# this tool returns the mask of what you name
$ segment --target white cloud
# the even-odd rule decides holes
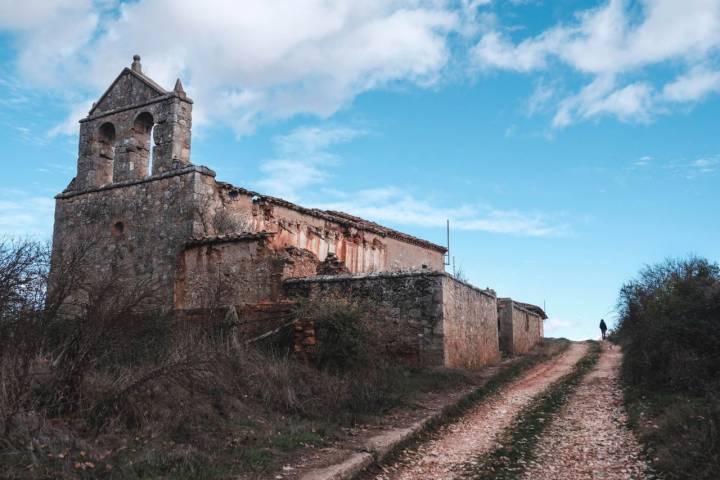
[[[570,321],[560,318],[550,317],[544,321],[544,332],[547,337],[547,334],[555,334],[565,332],[569,329],[571,329],[577,325],[577,322]]]
[[[685,174],[686,178],[694,178],[703,175],[715,173],[720,169],[720,156],[713,156],[700,158],[693,161],[686,165]]]
[[[613,115],[624,121],[636,120],[647,121],[658,111],[662,110],[663,102],[695,100],[712,91],[718,90],[718,79],[714,72],[698,70],[698,65],[708,63],[720,45],[720,0],[642,0],[637,3],[621,0],[611,0],[596,8],[577,12],[575,21],[554,26],[534,36],[515,43],[498,29],[485,33],[470,52],[475,64],[481,69],[501,69],[522,72],[528,72],[548,69],[555,63],[563,64],[584,77],[590,76],[592,80],[577,93],[558,101],[553,123],[555,127],[563,127],[577,121],[604,115]],[[627,80],[634,75],[641,75],[646,68],[658,65],[685,66],[689,73],[663,89],[663,95],[657,93],[658,87],[647,82]]]
[[[298,127],[288,134],[274,138],[278,157],[265,161],[259,169],[265,174],[265,178],[257,182],[258,187],[270,194],[283,197],[292,200],[298,200],[301,191],[309,187],[324,183],[330,178],[329,168],[338,163],[338,157],[330,151],[334,146],[348,142],[357,137],[366,134],[362,130],[345,127]]]
[[[67,0],[47,3],[34,0],[14,10],[15,1],[0,0],[0,10],[6,18],[0,24],[0,28],[16,32],[20,71],[29,80],[43,86],[76,85],[98,95],[135,53],[141,53],[146,72],[167,88],[172,86],[176,76],[182,75],[188,92],[196,101],[196,124],[221,123],[232,126],[239,134],[249,132],[260,122],[305,113],[327,117],[348,104],[360,93],[398,81],[406,81],[421,85],[434,85],[450,57],[446,36],[458,26],[459,16],[447,2],[438,0],[339,0],[332,2],[321,0],[249,0],[242,2],[231,0],[145,0],[121,4],[117,13],[109,13],[88,0]]]
[[[652,162],[653,158],[654,157],[648,156],[646,155],[641,157],[633,162],[633,168],[640,168],[648,166]]]
[[[615,79],[607,77],[598,77],[595,81],[586,86],[576,95],[566,98],[560,102],[553,120],[553,126],[562,127],[569,125],[575,119],[587,119],[603,115],[613,115],[623,121],[646,121],[651,117],[653,94],[652,86],[646,83],[634,83],[621,88],[615,88]]]
[[[554,87],[546,84],[542,79],[536,86],[532,94],[527,102],[529,115],[533,115],[538,112],[545,110],[555,96],[556,92]]]
[[[418,227],[443,227],[447,219],[451,220],[452,228],[465,231],[475,231],[516,236],[537,237],[562,237],[571,233],[570,226],[539,212],[523,212],[512,210],[502,210],[483,205],[468,204],[455,207],[444,207],[417,197],[412,192],[396,187],[385,187],[373,189],[362,190],[345,195],[333,201],[328,201],[315,205],[320,208],[343,211],[381,223],[391,223],[395,225]]]
[[[262,192],[324,209],[343,211],[381,223],[415,227],[443,227],[447,219],[451,220],[454,229],[520,236],[541,237],[559,237],[571,234],[571,228],[559,215],[550,216],[538,211],[527,212],[499,209],[483,204],[466,204],[454,207],[445,207],[425,199],[420,199],[409,190],[393,186],[386,186],[349,192],[343,192],[326,188],[333,175],[333,169],[341,166],[341,158],[333,149],[368,134],[367,130],[336,126],[308,126],[297,128],[289,133],[275,138],[276,157],[266,161],[259,168],[265,177],[254,183]],[[311,193],[321,191],[321,198]]]
[[[351,103],[358,94],[400,81],[425,86],[435,85],[454,63],[451,54],[471,42],[470,56],[478,68],[531,72],[550,69],[561,63],[590,81],[572,95],[555,90],[549,97],[531,99],[531,114],[555,109],[553,125],[559,127],[607,114],[625,121],[649,121],[668,104],[698,100],[720,89],[719,69],[712,64],[720,42],[720,0],[610,0],[595,8],[576,12],[573,20],[550,27],[536,35],[514,41],[517,26],[501,25],[485,0],[337,0],[331,3],[323,0],[205,0],[143,0],[125,3],[95,0],[0,0],[0,31],[9,31],[18,54],[14,64],[22,78],[33,85],[52,88],[68,98],[67,85],[82,93],[82,102],[69,98],[77,110],[85,98],[98,96],[134,53],[141,53],[146,72],[168,88],[179,75],[195,101],[195,126],[230,125],[239,135],[251,132],[258,124],[306,113],[326,119]],[[665,64],[682,71],[676,80],[663,87],[641,78],[646,68]],[[599,83],[612,86],[595,95],[587,91]],[[56,134],[73,132],[67,123],[54,129]],[[451,48],[451,35],[462,37],[457,47]]]
[[[0,0],[0,30],[11,31],[15,36],[15,44],[18,49],[17,68],[20,74],[30,82],[48,85],[59,86],[63,85],[63,80],[75,79],[74,69],[81,49],[90,40],[98,25],[99,13],[91,0],[28,0],[19,2],[12,0]]]
[[[28,192],[15,190],[0,189],[0,235],[49,237],[51,233],[48,228],[53,222],[54,200],[49,197],[34,196]]]
[[[677,176],[688,180],[692,180],[716,174],[720,171],[720,153],[713,155],[708,155],[697,158],[693,160],[676,160],[660,162],[656,162],[650,157],[643,157],[633,164],[637,167],[649,167],[652,159],[656,168],[661,168],[672,173]]]
[[[709,70],[703,67],[698,67],[693,69],[689,72],[679,77],[674,81],[664,86],[663,91],[664,98],[673,102],[686,102],[699,100],[709,94],[720,91],[720,71],[714,70]]]
[[[71,111],[63,121],[52,128],[48,132],[48,137],[53,138],[59,135],[76,135],[79,130],[79,120],[87,116],[92,106],[93,102],[92,100],[86,100],[86,101],[78,103],[72,107]]]
[[[24,0],[21,2],[10,0],[2,0],[0,3],[0,28],[15,31],[23,31],[45,26],[49,21],[68,12],[89,12],[92,8],[92,0]]]

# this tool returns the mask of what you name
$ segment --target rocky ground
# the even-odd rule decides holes
[[[627,420],[618,383],[618,375],[621,358],[619,349],[605,342],[600,359],[594,370],[586,376],[568,402],[545,431],[535,451],[535,459],[522,478],[526,480],[583,479],[645,479],[646,465],[642,458],[641,449],[632,433],[626,427]]]
[[[458,420],[438,430],[432,437],[415,448],[404,451],[395,462],[382,467],[380,472],[368,477],[377,480],[385,480],[452,479],[458,475],[463,466],[495,447],[497,436],[512,423],[513,418],[539,393],[551,384],[569,372],[587,351],[587,344],[575,343],[562,355],[548,362],[538,365],[527,373],[472,409]]]

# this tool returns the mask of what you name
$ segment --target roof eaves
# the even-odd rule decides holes
[[[351,226],[360,230],[368,231],[382,236],[386,236],[427,248],[443,253],[447,251],[446,247],[441,246],[423,239],[383,226],[374,222],[357,217],[343,212],[304,207],[278,197],[265,195],[226,183],[218,182],[225,188],[253,197],[255,202],[264,202],[281,206],[293,210],[340,224]]]

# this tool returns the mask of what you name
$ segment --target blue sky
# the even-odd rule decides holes
[[[645,264],[691,253],[719,259],[720,141],[716,132],[720,103],[720,0],[570,1],[497,0],[235,1],[142,0],[131,2],[76,0],[0,0],[0,161],[0,234],[50,237],[54,197],[74,176],[77,151],[77,122],[136,52],[142,55],[144,72],[169,89],[180,76],[195,103],[192,160],[217,170],[219,179],[314,206],[342,209],[439,243],[445,243],[444,219],[451,219],[454,262],[471,282],[521,300],[548,306],[547,334],[579,338],[596,337],[599,318],[612,319],[618,288]]]

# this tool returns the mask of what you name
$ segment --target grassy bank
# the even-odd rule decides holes
[[[560,380],[552,385],[520,413],[512,425],[501,437],[499,447],[478,459],[475,465],[468,467],[465,477],[475,480],[512,480],[520,478],[526,466],[532,458],[534,448],[553,415],[557,413],[565,404],[582,379],[594,366],[599,358],[600,348],[598,342],[590,342],[590,350],[573,368],[571,372]]]
[[[689,395],[685,393],[660,393],[627,385],[624,391],[630,426],[646,449],[646,454],[659,478],[670,480],[691,479],[720,479],[720,456],[718,450],[718,434],[717,427],[720,423],[720,397],[717,393],[709,395]]]
[[[383,345],[380,333],[373,330],[361,307],[339,301],[305,305],[299,314],[311,319],[317,327],[318,349],[309,361],[298,359],[291,350],[292,328],[251,347],[220,328],[204,328],[155,317],[93,317],[60,323],[26,319],[0,324],[2,394],[0,398],[0,469],[3,478],[94,478],[123,479],[260,477],[283,466],[298,449],[323,445],[343,436],[346,429],[384,414],[391,408],[411,404],[421,393],[440,392],[473,384],[477,380],[466,372],[440,368],[412,368],[401,363]],[[24,344],[19,338],[44,340]]]

